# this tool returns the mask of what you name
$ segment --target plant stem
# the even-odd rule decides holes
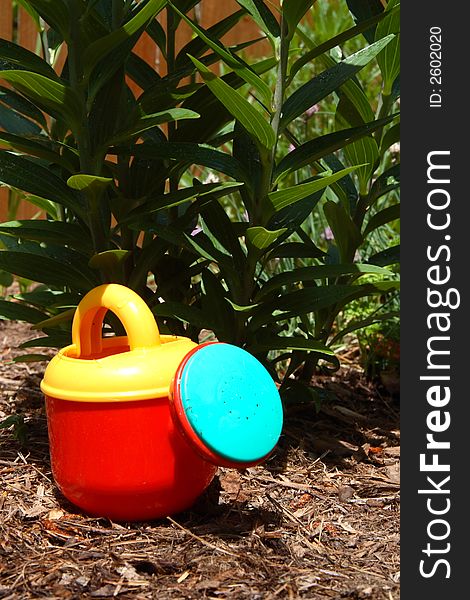
[[[91,143],[87,111],[87,89],[83,82],[83,69],[81,53],[80,24],[80,13],[77,9],[77,5],[72,2],[69,6],[71,14],[71,40],[68,48],[70,84],[80,100],[81,108],[81,115],[80,122],[74,132],[78,148],[80,165],[80,172],[99,175],[99,168],[95,166],[91,150]],[[99,197],[92,193],[85,193],[87,201],[89,214],[89,225],[95,253],[105,250],[107,246],[100,212]]]
[[[327,317],[321,320],[316,317],[315,326],[315,334],[314,332],[315,339],[322,343],[326,344],[334,322],[338,313],[337,309],[334,305],[328,313]],[[309,385],[315,373],[320,358],[318,354],[314,353],[310,353],[307,357],[302,368],[299,379]]]
[[[369,200],[369,194],[361,194],[357,203],[355,212],[354,217],[354,222],[360,231],[362,228],[363,222],[367,211]]]
[[[281,16],[281,37],[279,51],[280,53],[276,84],[273,101],[274,107],[274,114],[272,118],[271,125],[275,133],[276,141],[271,152],[260,149],[262,172],[258,188],[255,192],[255,198],[253,216],[249,226],[266,225],[265,210],[268,195],[271,190],[277,145],[280,131],[280,123],[285,92],[290,42],[288,36],[287,24]],[[257,249],[248,247],[247,262],[242,281],[241,305],[248,305],[252,298],[255,282],[256,268],[260,257]],[[236,344],[242,345],[245,337],[246,316],[239,312],[237,321]]]
[[[276,135],[276,142],[273,149],[272,158],[273,166],[276,153],[280,130],[280,122],[282,114],[282,108],[284,100],[286,85],[289,51],[290,41],[288,37],[288,31],[287,24],[282,15],[280,25],[281,29],[280,48],[280,53],[277,78],[274,96],[274,115],[272,121],[272,127]]]
[[[175,15],[171,7],[167,7],[167,74],[169,75],[174,72],[175,68],[176,48],[176,26]],[[173,121],[168,123],[168,140],[173,142],[176,132],[176,123]],[[178,177],[173,175],[169,179],[169,189],[170,193],[178,190]],[[178,218],[178,207],[169,208],[170,217],[172,222]]]
[[[380,119],[384,118],[389,115],[391,109],[393,105],[393,100],[391,95],[382,94],[382,102],[380,108],[379,113],[377,118]],[[378,145],[380,146],[381,141],[383,132],[383,127],[382,127],[376,131],[374,135]]]
[[[124,6],[123,4],[123,0],[112,0],[112,27],[114,31],[119,28],[121,24],[123,16],[123,10]]]

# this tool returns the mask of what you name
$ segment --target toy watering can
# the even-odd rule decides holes
[[[52,469],[55,481],[64,496],[88,514],[123,521],[154,519],[188,509],[213,479],[218,466],[242,468],[262,462],[271,452],[279,439],[282,426],[282,407],[277,389],[269,374],[253,356],[238,347],[218,342],[198,345],[188,338],[160,335],[154,317],[145,302],[133,291],[121,285],[105,284],[92,290],[82,299],[75,312],[72,329],[72,344],[60,350],[47,367],[40,387],[45,395]],[[118,317],[126,330],[127,336],[102,337],[103,318],[109,309]]]

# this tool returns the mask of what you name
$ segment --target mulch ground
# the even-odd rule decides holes
[[[191,511],[156,521],[133,524],[120,524],[83,515],[62,497],[54,485],[50,469],[46,417],[39,387],[44,363],[12,363],[19,343],[35,336],[26,325],[0,322],[0,421],[12,414],[24,415],[28,438],[24,446],[14,439],[12,429],[0,429],[0,599],[61,598],[250,599],[308,599],[397,600],[399,596],[399,473],[400,441],[398,402],[381,388],[368,383],[355,365],[354,350],[343,358],[343,367],[335,376],[316,380],[322,400],[319,411],[314,402],[286,409],[284,432],[276,451],[266,464],[241,471],[220,469],[212,485]]]

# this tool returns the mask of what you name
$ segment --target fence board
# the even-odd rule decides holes
[[[33,52],[37,52],[38,34],[35,23],[25,10],[23,7],[19,7],[18,14],[18,26],[16,43]]]
[[[4,0],[0,0],[0,38],[11,40],[13,33],[13,14],[11,1]],[[8,199],[8,190],[4,188],[0,188],[0,219],[4,221],[4,212]]]
[[[0,0],[0,38],[11,40],[13,33],[13,15],[12,4],[11,0]]]

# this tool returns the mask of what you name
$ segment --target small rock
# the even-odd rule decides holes
[[[82,575],[75,580],[75,583],[81,586],[81,587],[85,587],[89,584],[90,578],[86,576]]]
[[[338,495],[339,499],[341,502],[345,502],[351,499],[354,495],[354,489],[350,486],[343,486],[338,489]]]
[[[391,465],[390,465],[385,468],[385,472],[388,479],[394,483],[400,483],[400,464],[401,463],[397,462]]]
[[[48,514],[46,518],[52,521],[54,520],[58,520],[64,516],[64,511],[60,509],[51,509]]]

